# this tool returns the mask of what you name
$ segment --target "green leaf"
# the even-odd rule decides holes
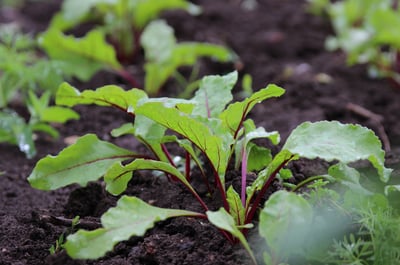
[[[217,211],[207,211],[206,213],[209,221],[218,228],[224,230],[228,232],[237,238],[238,238],[241,243],[249,254],[255,265],[256,264],[257,264],[255,257],[246,239],[240,230],[236,227],[235,222],[233,218],[224,208],[221,208]]]
[[[55,106],[51,106],[53,107],[49,107],[45,108],[41,114],[41,118],[40,116],[41,121],[46,122],[53,122],[64,123],[69,120],[73,119],[78,120],[80,116],[79,115],[78,113],[68,108],[59,107]]]
[[[208,158],[220,175],[224,175],[226,170],[229,154],[229,145],[225,144],[220,136],[214,135],[211,129],[206,125],[174,108],[168,108],[160,103],[150,102],[139,107],[136,111],[137,114],[143,115],[153,120],[169,129],[178,133],[188,139],[202,151]]]
[[[260,235],[264,237],[269,247],[273,252],[275,257],[279,257],[283,261],[291,253],[296,252],[307,240],[311,227],[313,212],[312,208],[306,200],[298,195],[283,190],[273,193],[269,198],[260,214],[260,222],[259,227]]]
[[[115,52],[112,46],[107,43],[103,32],[99,30],[91,30],[84,38],[76,38],[72,36],[67,36],[57,29],[50,29],[42,35],[39,40],[40,44],[50,57],[54,60],[62,61],[66,66],[69,73],[72,73],[80,79],[86,81],[92,77],[98,70],[105,69],[120,70],[122,67],[117,60]]]
[[[187,187],[193,192],[195,193],[194,189],[191,186],[186,179],[176,168],[165,162],[152,160],[141,159],[137,159],[132,162],[124,166],[120,163],[116,163],[109,169],[104,177],[107,185],[106,188],[108,191],[114,195],[118,195],[125,191],[128,183],[132,177],[133,171],[140,170],[156,170],[168,173],[176,177]]]
[[[241,199],[239,195],[234,189],[231,185],[227,191],[227,195],[226,193],[228,203],[229,205],[229,211],[230,215],[234,218],[236,224],[239,225],[244,225],[245,219],[245,209],[243,206]]]
[[[272,157],[271,150],[267,148],[261,146],[257,146],[257,145],[253,143],[249,143],[248,148],[249,148],[248,157],[247,168],[247,172],[258,171],[265,168],[272,160]]]
[[[371,195],[374,194],[363,187],[362,186],[359,181],[360,179],[360,173],[355,169],[350,167],[345,164],[341,163],[337,163],[339,164],[334,165],[329,168],[328,173],[331,176],[337,181],[348,188],[353,192],[355,192],[359,193],[363,195]]]
[[[88,134],[78,139],[76,143],[64,149],[56,156],[47,156],[39,161],[28,178],[32,187],[43,190],[52,190],[75,183],[85,186],[89,181],[93,181],[98,179],[105,174],[110,167],[116,162],[132,158],[136,155],[131,152],[104,141],[99,140],[94,134]]]
[[[221,113],[220,117],[224,124],[226,128],[229,128],[231,134],[235,136],[244,120],[247,115],[256,104],[266,99],[273,97],[278,97],[285,93],[283,89],[275,85],[268,85],[267,87],[256,92],[252,95],[241,102],[237,102],[229,105],[225,111]]]
[[[105,255],[108,251],[112,250],[115,244],[128,239],[133,236],[143,236],[147,230],[153,227],[155,223],[169,218],[183,216],[200,216],[201,214],[189,211],[170,209],[164,209],[152,206],[135,197],[122,196],[118,202],[116,207],[110,209],[102,216],[101,220],[103,227],[92,231],[80,230],[76,233],[67,237],[67,241],[64,246],[68,254],[75,259],[96,259]]]
[[[145,81],[145,90],[150,94],[156,94],[157,92],[167,79],[173,75],[180,66],[193,66],[200,57],[210,57],[223,62],[232,60],[237,57],[233,52],[221,46],[212,44],[202,43],[183,43],[177,44],[175,38],[173,29],[162,20],[158,20],[151,23],[147,26],[142,36],[141,41],[142,45],[144,48],[147,61],[145,65],[146,74]],[[163,41],[159,42],[161,38]]]
[[[57,139],[59,136],[59,132],[53,127],[47,123],[41,122],[35,122],[32,126],[31,124],[32,131],[36,132],[39,131],[45,133],[49,135],[55,139]]]
[[[133,10],[133,23],[137,29],[142,29],[150,21],[158,17],[160,12],[165,10],[176,9],[184,9],[193,14],[199,14],[201,10],[199,7],[185,0],[170,0],[166,1],[152,0],[148,0],[146,1],[138,1],[138,2]]]
[[[95,90],[86,90],[81,92],[67,83],[62,83],[59,88],[56,95],[56,105],[64,105],[70,107],[80,104],[95,104],[100,106],[104,106],[115,107],[123,110],[127,112],[132,112],[136,106],[139,100],[147,98],[146,93],[142,90],[137,89],[125,90],[120,87],[113,85],[109,85],[101,87]]]
[[[292,153],[306,158],[313,159],[318,157],[327,161],[339,160],[341,162],[346,164],[352,162],[368,159],[377,170],[382,181],[386,182],[388,181],[392,170],[384,167],[384,152],[382,149],[380,140],[372,131],[362,126],[349,124],[345,125],[335,121],[331,122],[327,121],[315,122],[317,123],[306,122],[300,125],[291,133],[282,149],[288,150]]]
[[[192,113],[194,115],[199,115],[205,117],[217,117],[225,108],[225,107],[233,98],[231,91],[236,83],[238,76],[236,71],[229,74],[222,76],[217,75],[213,76],[207,76],[203,78],[200,84],[200,88],[196,91],[195,95],[191,100],[197,103]]]
[[[144,48],[146,60],[150,62],[159,62],[163,63],[171,59],[173,50],[176,44],[176,41],[173,28],[168,25],[164,20],[157,20],[152,22],[147,26],[142,34],[140,41],[143,48]]]

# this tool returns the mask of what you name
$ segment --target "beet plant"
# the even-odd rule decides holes
[[[107,1],[101,0],[89,1],[83,5],[80,1],[72,0],[65,0],[60,13],[55,15],[47,31],[42,34],[40,40],[41,45],[52,59],[61,62],[77,73],[80,79],[86,81],[100,70],[107,70],[117,74],[133,87],[142,88],[150,95],[156,95],[168,79],[173,77],[182,84],[183,88],[197,85],[193,80],[197,78],[195,65],[199,58],[208,57],[221,62],[229,62],[235,60],[237,56],[230,50],[222,46],[209,43],[189,42],[177,43],[173,30],[165,21],[157,19],[162,11],[174,9],[183,9],[193,14],[200,13],[200,8],[184,0],[165,1],[151,0],[144,1],[132,0]],[[145,78],[144,85],[139,84],[136,76],[129,70],[129,66],[135,62],[136,56],[143,48],[145,55]],[[81,37],[74,36],[65,32],[89,21],[96,25]],[[178,68],[183,66],[193,67],[192,75],[187,80],[179,73]]]
[[[400,44],[399,33],[400,31],[399,0],[373,0],[369,1],[357,0],[328,1],[314,0],[309,0],[311,9],[315,13],[325,13],[329,16],[336,35],[329,37],[326,42],[326,47],[331,50],[341,49],[346,53],[348,65],[361,64],[368,64],[369,68],[369,74],[373,77],[381,77],[388,78],[398,86],[400,85]]]
[[[180,9],[188,12],[193,15],[200,14],[201,8],[185,0],[160,1],[158,0],[111,0],[98,0],[90,1],[64,0],[62,4],[61,11],[53,17],[51,28],[56,28],[62,31],[66,31],[83,23],[93,22],[97,24],[97,29],[103,32],[114,46],[117,53],[119,61],[125,62],[130,60],[139,51],[140,35],[148,23],[159,17],[163,11]]]
[[[345,164],[360,160],[369,160],[382,180],[387,181],[391,171],[384,166],[384,156],[379,139],[369,129],[356,125],[345,125],[335,121],[307,122],[300,125],[292,132],[280,151],[275,155],[267,148],[256,144],[254,139],[265,138],[275,145],[279,143],[279,132],[267,132],[263,127],[257,127],[247,116],[253,107],[267,99],[279,97],[284,93],[283,89],[275,85],[269,85],[239,102],[231,102],[233,98],[231,91],[237,80],[237,72],[221,76],[207,76],[203,78],[200,87],[190,100],[170,98],[149,98],[143,90],[135,89],[127,90],[111,85],[81,92],[66,83],[62,84],[57,92],[56,103],[70,107],[81,104],[91,104],[116,108],[132,116],[132,121],[112,131],[112,136],[132,135],[147,147],[151,154],[141,154],[99,139],[96,135],[88,134],[79,138],[77,142],[61,151],[58,155],[42,158],[37,164],[28,179],[33,187],[43,190],[52,190],[75,183],[84,186],[89,182],[103,178],[106,190],[116,196],[122,195],[115,207],[108,210],[101,218],[102,228],[91,231],[81,230],[67,237],[65,248],[70,257],[81,259],[96,259],[105,255],[116,244],[133,236],[142,236],[158,222],[170,218],[186,216],[205,219],[217,227],[229,242],[242,244],[256,265],[257,262],[245,235],[253,226],[266,192],[275,178],[284,178],[287,174],[286,166],[291,162],[302,157],[313,159],[318,157],[330,161],[339,161]],[[136,197],[123,195],[136,170],[164,171],[169,180],[183,186],[195,197],[202,209],[198,212],[178,209],[165,209],[153,206]],[[271,248],[284,242],[268,227],[274,219],[287,228],[308,219],[302,212],[306,207],[299,195],[292,194],[270,197],[262,212],[273,216],[263,223],[268,225],[260,228]],[[199,178],[208,188],[208,195],[220,201],[221,208],[215,211],[208,206],[192,184],[193,178]],[[236,190],[225,182],[227,172],[234,169],[242,171],[242,187]],[[168,147],[171,142],[181,147],[183,166],[175,164],[174,158],[178,154],[172,154]],[[281,218],[276,204],[285,202],[289,207],[291,215],[284,214]],[[255,172],[257,177],[253,182],[246,180],[250,170]],[[200,174],[192,174],[195,167]]]

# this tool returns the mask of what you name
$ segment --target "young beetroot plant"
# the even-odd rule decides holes
[[[66,148],[56,156],[47,156],[39,161],[28,179],[33,187],[44,190],[51,190],[75,183],[85,186],[89,182],[104,178],[106,190],[114,195],[119,196],[125,191],[134,171],[139,170],[153,170],[165,172],[171,180],[181,184],[196,198],[203,210],[199,212],[155,207],[137,198],[124,195],[119,200],[117,206],[108,210],[101,218],[102,228],[91,231],[81,230],[67,238],[65,246],[67,252],[72,258],[87,259],[95,259],[101,257],[117,243],[133,236],[141,236],[157,222],[173,217],[188,216],[206,219],[218,228],[231,243],[241,242],[253,261],[258,263],[245,237],[247,231],[253,227],[253,222],[265,194],[274,179],[287,175],[283,170],[288,163],[301,157],[312,158],[319,157],[328,161],[338,160],[345,164],[362,159],[368,159],[377,170],[382,179],[387,180],[390,170],[385,168],[383,163],[384,155],[378,138],[368,129],[355,125],[345,125],[335,122],[304,123],[292,132],[280,152],[273,157],[269,149],[255,144],[252,140],[259,138],[268,138],[273,145],[279,143],[279,134],[275,132],[267,132],[263,127],[256,128],[253,121],[246,117],[255,105],[267,99],[281,96],[285,90],[275,85],[270,85],[254,93],[243,101],[230,103],[233,99],[231,91],[237,80],[237,73],[233,72],[224,76],[208,76],[202,79],[199,89],[191,100],[168,98],[149,98],[144,91],[136,89],[126,91],[119,87],[111,85],[92,90],[80,92],[66,83],[60,86],[56,99],[56,103],[70,107],[80,104],[92,104],[116,108],[131,115],[134,121],[112,131],[113,137],[128,134],[132,135],[141,142],[151,151],[152,155],[142,155],[101,140],[92,134],[84,135],[74,144]],[[202,178],[209,190],[209,195],[215,198],[221,198],[221,209],[212,211],[190,182],[196,177]],[[232,186],[226,187],[225,177],[232,159],[236,159],[236,166],[241,166],[242,178],[242,190],[235,190]],[[176,166],[168,147],[168,143],[177,143],[185,154],[184,167]],[[249,186],[246,177],[250,170],[256,170],[257,177]],[[199,167],[202,177],[191,174],[193,167]],[[264,211],[268,211],[273,202],[265,205]],[[281,196],[283,201],[287,198],[293,200],[292,196]],[[210,177],[204,172],[210,172]]]

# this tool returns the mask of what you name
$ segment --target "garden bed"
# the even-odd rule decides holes
[[[273,82],[287,90],[282,97],[257,105],[251,115],[258,126],[263,126],[268,131],[280,131],[283,143],[291,131],[303,121],[336,120],[346,123],[358,123],[373,129],[384,143],[390,159],[398,157],[400,142],[400,90],[384,80],[375,80],[368,78],[365,66],[346,67],[345,56],[341,52],[331,53],[324,50],[324,40],[332,32],[328,21],[307,13],[305,1],[259,0],[256,10],[245,10],[239,0],[221,1],[199,0],[194,2],[203,7],[203,13],[195,18],[183,12],[168,12],[163,16],[175,30],[178,39],[222,44],[231,48],[239,55],[241,62],[235,65],[214,63],[208,60],[202,61],[201,71],[206,74],[225,74],[236,68],[241,76],[246,73],[252,74],[255,91]],[[85,188],[71,187],[49,192],[32,189],[26,180],[38,159],[48,154],[56,154],[67,145],[69,138],[95,132],[101,139],[110,140],[123,147],[133,147],[137,145],[128,138],[123,138],[113,141],[110,132],[128,119],[112,109],[83,106],[75,109],[81,114],[81,119],[59,127],[62,136],[55,142],[39,135],[37,142],[38,155],[29,161],[15,146],[0,144],[0,202],[0,265],[37,264],[248,264],[247,254],[240,245],[231,246],[216,229],[205,221],[187,218],[179,218],[159,223],[142,238],[136,237],[120,244],[105,257],[97,261],[73,261],[62,252],[51,256],[48,249],[68,227],[63,225],[62,220],[53,217],[72,218],[77,215],[90,224],[97,222],[102,213],[116,203],[116,198],[104,193],[101,184],[94,183]],[[181,209],[199,210],[200,205],[182,188],[161,178],[136,174],[126,193],[140,198],[156,206]],[[32,1],[19,11],[1,10],[1,22],[18,21],[28,31],[44,30],[51,13],[57,10],[58,4]],[[103,84],[122,82],[116,77],[104,72],[98,74],[88,83],[75,83],[78,88],[95,88]],[[302,180],[323,165],[297,162],[295,170],[297,180]],[[174,91],[173,82],[169,82],[161,94],[168,95]],[[258,240],[255,233],[250,233],[250,243]],[[240,99],[239,88],[236,96]]]

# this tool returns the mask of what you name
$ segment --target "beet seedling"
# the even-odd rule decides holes
[[[270,85],[254,93],[242,101],[231,103],[232,97],[231,91],[237,80],[237,73],[233,72],[224,76],[208,76],[202,79],[199,89],[190,100],[170,98],[149,98],[145,92],[137,89],[125,90],[117,86],[112,85],[81,92],[65,83],[59,87],[56,99],[56,103],[70,107],[80,104],[92,104],[116,108],[133,116],[135,122],[126,124],[112,131],[113,136],[132,135],[147,147],[153,156],[144,156],[101,140],[92,134],[83,136],[74,144],[66,148],[56,156],[47,156],[39,161],[28,179],[33,187],[44,190],[52,190],[75,183],[85,186],[88,182],[97,180],[103,177],[107,191],[114,195],[122,195],[133,176],[133,172],[139,170],[153,170],[165,172],[171,179],[184,186],[196,199],[203,210],[199,212],[155,207],[137,198],[124,195],[119,200],[117,206],[108,210],[101,218],[102,228],[91,231],[81,230],[67,238],[65,247],[69,255],[75,258],[94,259],[101,257],[117,243],[128,239],[133,236],[141,236],[157,222],[173,217],[188,216],[206,219],[218,228],[231,243],[241,242],[255,264],[256,260],[245,237],[247,230],[251,228],[266,191],[288,163],[301,157],[312,158],[319,157],[328,161],[338,160],[347,163],[367,158],[378,171],[380,177],[386,181],[391,171],[383,166],[384,155],[377,137],[368,129],[354,125],[345,125],[335,122],[304,123],[294,130],[279,153],[273,156],[267,148],[257,146],[252,140],[258,138],[268,138],[273,145],[279,143],[279,134],[275,132],[268,132],[263,128],[256,128],[253,121],[246,117],[255,105],[267,99],[281,96],[285,90],[275,85]],[[209,189],[209,195],[220,198],[221,208],[213,212],[192,185],[191,181],[194,177],[203,179]],[[242,165],[242,187],[239,192],[231,186],[227,186],[225,179],[231,159],[236,159],[236,165]],[[176,143],[182,150],[186,159],[184,167],[177,167],[168,148],[168,143]],[[254,182],[247,184],[246,175],[250,170],[256,170],[257,176]],[[192,164],[199,168],[202,176],[192,175]]]
[[[331,50],[341,49],[347,54],[347,61],[349,65],[360,64],[369,64],[369,74],[373,77],[381,77],[388,78],[400,87],[400,58],[399,54],[400,44],[399,36],[400,28],[400,19],[398,7],[398,0],[374,0],[370,1],[356,0],[343,0],[332,2],[328,1],[323,5],[323,9],[329,16],[336,35],[328,38],[326,42],[326,47]],[[322,4],[320,0],[309,0],[311,6],[322,9]]]

